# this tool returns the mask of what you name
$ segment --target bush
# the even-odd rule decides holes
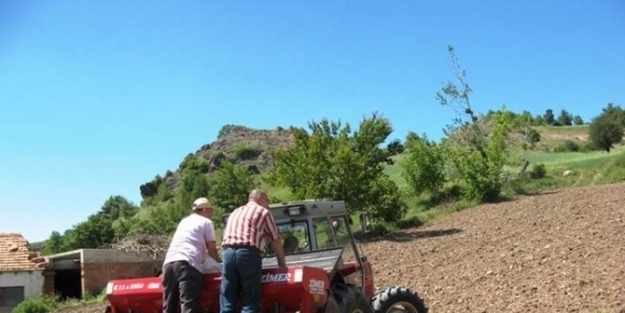
[[[24,301],[19,304],[14,308],[12,312],[17,313],[45,313],[53,311],[57,306],[57,297],[41,296],[39,297],[31,298]]]
[[[547,171],[545,165],[541,163],[537,164],[534,164],[529,174],[530,174],[530,178],[535,179],[540,179],[546,177]]]
[[[597,147],[591,142],[587,141],[580,145],[580,152],[589,152],[598,151]]]
[[[554,152],[579,152],[580,150],[580,145],[577,143],[571,140],[566,140],[561,144],[557,145],[554,149]]]
[[[257,150],[247,145],[241,145],[243,146],[238,146],[236,147],[234,152],[237,159],[242,160],[248,160],[252,159],[256,157],[260,154]]]

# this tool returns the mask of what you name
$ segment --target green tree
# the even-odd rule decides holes
[[[613,119],[625,126],[625,110],[620,107],[619,105],[615,105],[612,103],[608,103],[606,107],[602,109],[602,115],[607,115],[611,119]]]
[[[87,220],[76,225],[73,228],[64,238],[68,249],[99,248],[113,242],[115,238],[115,234],[112,220],[108,217],[102,214],[91,214]]]
[[[401,220],[407,212],[407,205],[403,202],[399,188],[394,181],[387,176],[381,176],[373,182],[369,191],[372,201],[375,205],[367,207],[372,219],[379,221],[389,222],[394,223]]]
[[[562,109],[560,115],[559,115],[557,120],[559,125],[564,126],[571,126],[573,122],[573,117],[571,113],[564,109]]]
[[[543,116],[544,120],[547,125],[553,125],[555,122],[555,117],[552,109],[547,109],[544,115]]]
[[[66,251],[66,247],[63,236],[58,232],[57,231],[53,231],[48,239],[44,242],[42,251],[44,255],[59,253]]]
[[[122,196],[118,195],[116,196],[110,196],[105,202],[101,208],[99,213],[111,219],[112,220],[116,220],[122,218],[129,218],[135,215],[140,208]]]
[[[623,137],[624,127],[623,122],[617,114],[612,113],[608,110],[605,110],[602,114],[595,118],[593,120],[589,126],[589,140],[596,148],[610,152],[614,145],[620,143]]]
[[[255,182],[252,173],[246,165],[236,164],[230,161],[224,161],[219,169],[215,171],[214,175],[210,182],[209,200],[216,206],[229,211],[233,207],[246,203],[249,192],[254,188]]]
[[[196,171],[202,173],[207,173],[209,169],[209,165],[207,161],[193,154],[189,153],[185,158],[180,166],[181,167],[183,171]]]
[[[576,125],[583,125],[584,123],[584,122],[580,115],[576,115],[573,119],[573,124]]]
[[[396,139],[392,141],[387,145],[387,150],[389,151],[390,155],[397,155],[403,153],[405,149],[405,147],[401,142],[399,139]]]
[[[437,99],[441,105],[453,107],[459,116],[454,119],[455,128],[450,124],[446,131],[450,140],[445,141],[449,153],[448,155],[455,170],[458,174],[458,179],[465,185],[464,196],[469,199],[481,202],[494,200],[499,197],[503,183],[501,178],[504,166],[507,158],[505,137],[510,130],[508,118],[505,108],[498,112],[489,131],[484,123],[480,123],[478,118],[471,107],[469,94],[473,92],[466,80],[466,72],[459,67],[453,46],[448,46],[449,51],[456,78],[460,85],[460,89],[456,84],[449,82],[442,88],[442,92],[437,92]]]
[[[406,143],[408,150],[407,154],[400,163],[402,171],[401,174],[414,194],[418,195],[425,191],[429,191],[434,196],[436,196],[445,183],[445,164],[444,153],[441,147],[434,142],[427,139],[427,135],[423,134],[422,138],[410,131]]]
[[[534,126],[541,126],[546,124],[546,122],[543,116],[541,115],[537,115],[536,117],[535,115],[534,122],[531,124]]]
[[[303,129],[294,129],[294,144],[290,149],[279,150],[274,153],[275,161],[275,166],[266,179],[271,185],[288,187],[295,198],[323,198],[339,200],[344,200],[351,210],[370,210],[378,204],[379,198],[371,193],[373,186],[386,176],[383,171],[383,163],[392,164],[391,150],[380,147],[392,131],[392,127],[388,119],[379,117],[376,112],[370,117],[362,120],[357,131],[352,133],[349,123],[344,126],[340,122],[334,122],[324,119],[320,122],[309,122],[310,134]]]

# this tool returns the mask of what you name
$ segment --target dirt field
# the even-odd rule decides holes
[[[436,221],[432,225],[389,235],[373,243],[367,243],[363,246],[374,266],[377,287],[405,285],[420,293],[433,312],[625,312],[625,183],[607,186],[571,189],[527,197],[511,202],[485,205],[458,213]]]
[[[588,312],[592,313],[625,312],[625,183],[607,186],[570,189],[521,198],[515,201],[486,205],[463,211],[436,221],[430,225],[416,229],[398,232],[364,244],[363,248],[374,265],[376,283],[378,287],[401,285],[410,287],[422,296],[432,312]],[[68,310],[63,312],[103,312],[103,304],[87,308]]]

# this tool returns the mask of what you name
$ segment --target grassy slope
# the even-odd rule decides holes
[[[590,152],[565,152],[561,153],[547,152],[552,148],[566,140],[571,140],[581,144],[587,139],[588,124],[568,127],[544,126],[538,128],[542,138],[539,146],[533,151],[527,152],[527,158],[531,164],[543,163],[547,169],[547,177],[540,180],[523,182],[523,186],[507,186],[503,193],[507,196],[514,196],[520,193],[529,192],[535,192],[549,188],[592,185],[616,182],[625,180],[625,163],[622,171],[615,170],[615,163],[625,159],[625,146],[619,146],[610,153],[600,151]],[[445,208],[433,209],[426,196],[405,198],[409,211],[403,224],[413,225],[416,217],[420,222],[425,222],[442,215],[473,205],[469,203],[450,203]],[[385,172],[401,187],[406,187],[406,182],[401,176],[401,167],[397,161],[394,165],[386,165]],[[272,195],[284,200],[292,198],[290,192],[285,188],[272,187],[263,183],[262,186]],[[521,160],[524,153],[514,145],[511,150],[516,151],[511,154],[511,158]],[[506,171],[513,173],[518,172],[520,167],[506,167]],[[561,175],[566,170],[572,170],[573,174],[567,177]],[[402,160],[403,155],[395,157],[396,161]]]

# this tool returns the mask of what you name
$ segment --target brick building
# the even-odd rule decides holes
[[[145,251],[137,252],[129,252],[113,249],[80,249],[67,252],[46,256],[48,264],[48,275],[44,275],[44,292],[49,294],[55,292],[60,294],[62,298],[81,298],[85,295],[101,292],[106,286],[109,280],[131,278],[155,276],[160,270],[165,257],[164,253],[155,255]]]
[[[30,251],[28,242],[20,233],[0,233],[0,313],[11,312],[14,307],[24,300],[41,294],[45,278],[45,260],[38,252]]]

